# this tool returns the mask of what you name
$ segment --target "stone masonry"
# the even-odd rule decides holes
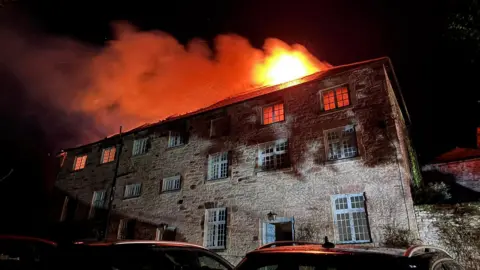
[[[269,222],[267,213],[276,213],[277,220],[292,220],[294,233],[298,237],[308,228],[313,229],[311,240],[321,241],[326,236],[338,243],[338,226],[334,222],[332,196],[338,194],[364,194],[369,232],[368,245],[380,245],[383,240],[383,228],[387,225],[410,229],[416,234],[415,216],[409,186],[412,180],[411,165],[408,154],[405,108],[401,100],[389,60],[385,58],[335,68],[283,86],[261,89],[261,94],[241,96],[224,101],[224,105],[179,117],[168,119],[157,124],[138,128],[123,135],[123,147],[115,158],[120,158],[108,237],[116,238],[120,219],[134,219],[144,224],[141,230],[136,230],[135,238],[155,238],[155,229],[163,224],[176,228],[176,240],[204,245],[205,211],[210,208],[226,207],[226,246],[217,252],[235,264],[249,251],[258,247],[265,242],[265,223]],[[116,161],[100,165],[101,149],[110,146],[119,147],[119,135],[84,146],[65,150],[67,155],[56,184],[58,188],[87,206],[91,204],[93,191],[110,189],[115,169]],[[338,160],[327,160],[326,130],[354,125],[358,152],[356,157]],[[280,139],[288,139],[288,167],[272,171],[262,171],[258,165],[258,152],[263,144]],[[330,111],[323,111],[321,92],[339,86],[347,86],[351,105]],[[216,180],[207,180],[209,154],[228,151],[228,178]],[[262,107],[279,102],[284,104],[285,121],[262,125]],[[226,136],[210,137],[211,120],[219,117],[227,119],[228,132]],[[176,191],[161,192],[162,178],[181,175],[181,189]],[[168,148],[169,133],[172,129],[188,136],[186,144]],[[141,196],[129,199],[123,199],[125,184],[141,183]],[[143,155],[132,156],[133,141],[139,138],[148,138],[147,152]],[[89,155],[84,169],[72,172],[74,157],[81,154]],[[74,214],[79,219],[87,217],[88,206]]]

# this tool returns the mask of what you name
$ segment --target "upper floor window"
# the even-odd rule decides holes
[[[147,150],[147,146],[148,138],[140,138],[142,139],[138,139],[134,140],[133,147],[132,155],[135,156],[143,154],[145,154]]]
[[[287,167],[289,165],[288,152],[288,141],[284,139],[279,140],[261,145],[259,150],[258,157],[258,166],[263,170],[271,170],[283,168]]]
[[[101,164],[102,164],[114,161],[115,159],[116,147],[111,147],[102,149]]]
[[[168,147],[172,147],[179,146],[184,144],[184,137],[181,132],[171,131],[169,132]]]
[[[219,179],[226,178],[228,174],[228,152],[220,152],[222,153],[217,153],[209,156],[208,163],[208,180],[214,180]]]
[[[124,198],[129,198],[136,197],[140,196],[141,190],[141,183],[137,183],[133,184],[129,184],[125,186],[124,194]]]
[[[368,242],[370,241],[369,230],[365,208],[364,198],[363,194],[341,194],[332,196],[332,206],[334,214],[334,220],[336,232],[336,238],[339,243],[351,243]]]
[[[181,176],[179,175],[175,175],[177,176],[168,177],[163,179],[162,184],[162,192],[165,191],[169,191],[180,190],[181,186]]]
[[[266,106],[267,107],[263,107],[263,124],[265,125],[277,122],[284,121],[285,114],[284,113],[284,104],[282,103],[278,103],[278,104]]]
[[[225,116],[223,117],[217,118],[210,121],[210,137],[214,137],[225,136],[228,134],[229,128],[229,118]]]
[[[348,88],[345,86],[346,87],[341,87],[331,90],[322,91],[323,108],[325,111],[332,110],[338,108],[344,107],[350,105],[349,94]]]
[[[74,160],[73,169],[75,171],[83,169],[85,167],[87,158],[87,155],[82,155],[80,156],[76,156]]]
[[[216,208],[212,209],[206,209],[205,212],[204,240],[204,246],[211,249],[221,249],[225,248],[226,232],[226,208]]]
[[[355,130],[353,125],[343,127],[326,131],[326,142],[327,160],[335,160],[353,157],[357,155],[358,152],[357,147]]]

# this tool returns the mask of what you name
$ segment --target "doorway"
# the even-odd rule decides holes
[[[294,226],[294,218],[276,218],[275,220],[263,222],[262,244],[266,244],[278,241],[293,241],[295,237]]]

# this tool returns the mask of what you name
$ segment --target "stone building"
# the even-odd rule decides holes
[[[362,243],[368,245],[382,244],[385,225],[417,231],[410,187],[416,161],[412,160],[406,126],[409,120],[391,63],[387,57],[338,67],[277,86],[267,87],[226,99],[197,111],[144,126],[91,144],[65,150],[60,156],[62,167],[55,185],[67,195],[57,216],[61,221],[105,219],[105,215],[97,215],[103,208],[110,209],[107,238],[164,239],[185,241],[203,245],[214,250],[232,262],[238,262],[246,252],[275,240],[321,240],[325,235],[338,244]]]

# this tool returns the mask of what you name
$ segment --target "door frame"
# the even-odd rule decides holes
[[[292,224],[292,239],[294,242],[295,238],[295,220],[293,216],[291,217],[278,217],[274,220],[264,220],[260,219],[259,221],[260,225],[259,235],[260,237],[259,242],[259,246],[264,245],[268,243],[264,243],[264,239],[266,239],[266,224],[284,223],[291,222]]]

